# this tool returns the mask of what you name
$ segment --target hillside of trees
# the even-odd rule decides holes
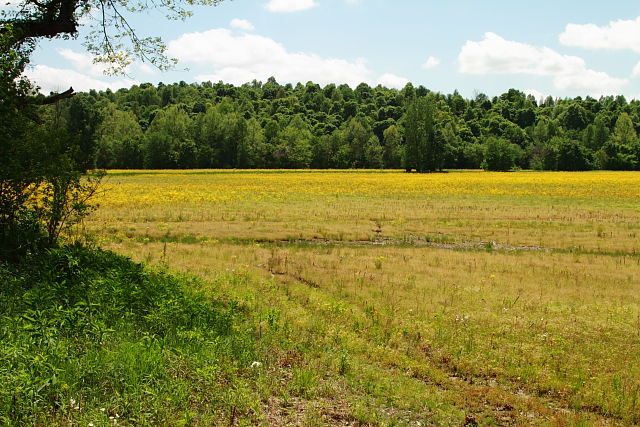
[[[45,119],[57,129],[65,130],[79,148],[78,155],[85,168],[410,168],[421,171],[448,168],[481,168],[496,170],[526,168],[546,170],[584,170],[595,169],[640,170],[640,101],[628,101],[622,96],[612,97],[538,100],[514,89],[492,99],[481,93],[468,100],[456,92],[446,95],[408,84],[401,90],[369,86],[363,83],[353,89],[346,85],[291,84],[281,85],[271,78],[265,83],[255,81],[241,86],[219,83],[140,84],[127,89],[87,92],[48,107]],[[415,144],[416,132],[423,132],[423,145]],[[415,164],[417,156],[429,162],[425,167]]]

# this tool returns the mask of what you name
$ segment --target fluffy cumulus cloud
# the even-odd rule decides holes
[[[575,56],[563,55],[547,47],[538,47],[518,42],[506,40],[496,34],[490,32],[485,34],[482,41],[467,41],[462,48],[458,58],[460,72],[466,74],[486,75],[495,74],[521,74],[552,77],[554,85],[557,89],[584,92],[596,96],[620,93],[623,87],[628,83],[628,79],[614,78],[605,73],[588,69],[584,60]]]
[[[372,72],[362,59],[351,61],[335,58],[329,58],[310,53],[290,52],[281,44],[267,37],[245,33],[237,35],[226,29],[213,29],[208,31],[191,33],[186,34],[168,44],[168,53],[183,62],[202,65],[212,71],[198,74],[195,78],[200,81],[222,81],[235,84],[241,84],[255,80],[264,81],[272,76],[282,83],[292,83],[312,81],[323,85],[331,83],[346,83],[353,87],[362,82],[371,83],[375,80]],[[404,85],[407,80],[389,74],[380,78],[380,83],[395,86]]]
[[[246,20],[242,19],[236,19],[238,18],[234,19],[230,22],[230,27],[236,29],[247,31],[252,31],[255,29],[254,25],[250,22]]]
[[[270,0],[265,6],[266,9],[272,12],[287,13],[300,11],[312,8],[319,4],[314,0]]]
[[[432,69],[440,65],[441,60],[435,57],[431,56],[430,56],[422,66],[422,68],[427,69]]]
[[[376,83],[385,87],[390,88],[400,89],[404,88],[409,81],[408,79],[390,73],[386,73],[379,77]]]
[[[110,89],[115,90],[124,87],[129,87],[138,83],[130,79],[120,79],[108,82],[97,79],[77,71],[70,69],[64,69],[51,67],[44,65],[37,65],[25,71],[28,78],[41,88],[41,92],[47,94],[51,92],[60,92],[66,90],[70,87],[73,87],[75,91],[87,91],[91,89],[102,90]]]
[[[568,46],[580,47],[594,49],[631,50],[640,54],[640,16],[634,20],[621,20],[613,21],[605,26],[599,26],[592,24],[568,24],[565,28],[564,32],[560,34],[559,39],[562,44]]]
[[[632,76],[635,77],[640,77],[640,62],[638,62],[635,66],[632,72]]]

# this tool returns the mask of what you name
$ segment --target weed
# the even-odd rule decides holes
[[[295,395],[307,398],[311,397],[317,382],[316,374],[312,370],[308,368],[301,368],[297,367],[293,369],[293,374],[291,382],[291,390]]]

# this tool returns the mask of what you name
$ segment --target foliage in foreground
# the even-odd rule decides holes
[[[187,279],[178,279],[161,272],[148,272],[141,266],[113,253],[79,247],[67,247],[48,251],[45,255],[25,260],[22,264],[0,265],[0,343],[0,423],[5,424],[104,424],[118,420],[138,424],[156,424],[187,422],[191,416],[205,424],[210,423],[224,404],[228,404],[229,392],[240,365],[249,367],[253,350],[253,339],[238,326],[239,311],[237,305],[211,301],[186,289]]]

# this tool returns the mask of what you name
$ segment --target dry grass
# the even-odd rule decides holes
[[[112,188],[89,225],[104,245],[150,263],[158,262],[208,278],[216,285],[210,290],[245,301],[266,329],[270,323],[260,317],[275,311],[302,358],[291,372],[311,392],[299,393],[309,405],[310,419],[322,412],[329,423],[426,421],[430,423],[565,424],[640,423],[640,242],[638,238],[640,173],[457,173],[426,175],[362,172],[236,173],[164,173],[123,175],[110,178]],[[282,367],[279,343],[273,343],[273,364]],[[264,406],[268,418],[281,410],[273,407],[276,397]]]

